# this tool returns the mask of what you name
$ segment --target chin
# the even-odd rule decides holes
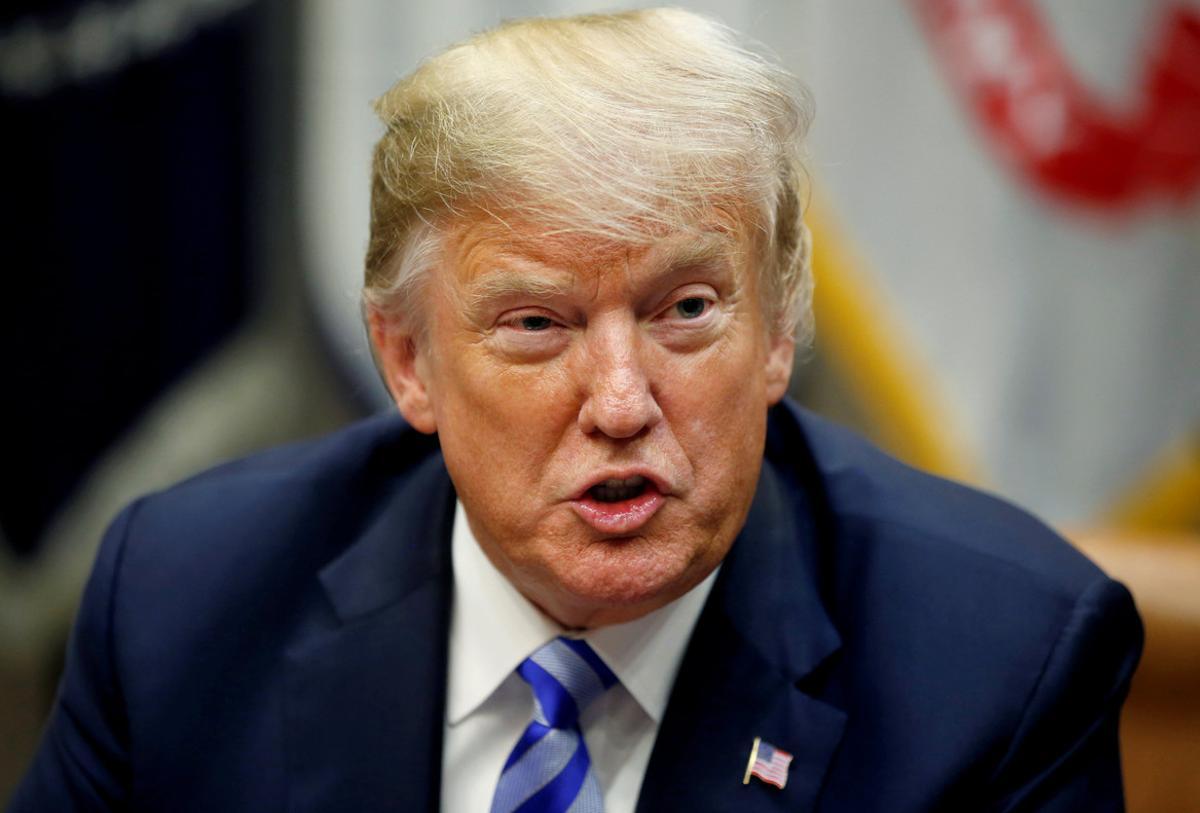
[[[603,623],[631,620],[661,607],[682,595],[701,581],[713,568],[706,565],[695,544],[681,544],[681,540],[672,541],[656,539],[650,535],[619,539],[592,540],[581,545],[576,555],[555,560],[550,565],[546,581],[554,585],[557,602],[574,617],[568,625],[577,627],[579,617],[615,617]],[[561,622],[569,620],[557,617],[564,613],[549,607],[542,607]]]

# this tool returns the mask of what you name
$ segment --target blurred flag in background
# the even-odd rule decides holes
[[[962,473],[1058,521],[1077,524],[1107,518],[1200,524],[1200,441],[1200,90],[1200,6],[1173,0],[1133,3],[1118,0],[912,0],[900,4],[814,3],[802,28],[804,73],[816,90],[818,110],[813,149],[826,249],[858,266],[858,274],[831,281],[848,262],[825,262],[826,294],[853,284],[865,286],[876,309],[845,327],[878,334],[877,352],[902,373],[890,391],[859,382],[877,425],[888,426],[894,444],[954,473]],[[827,329],[817,343],[844,344],[851,340]]]

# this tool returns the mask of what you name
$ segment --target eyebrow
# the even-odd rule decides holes
[[[661,250],[661,254],[652,251],[653,264],[660,269],[674,269],[709,264],[715,261],[730,262],[737,248],[736,242],[723,232],[706,232],[668,246]]]
[[[466,297],[466,304],[472,311],[476,311],[495,301],[503,299],[528,297],[541,300],[547,300],[569,295],[574,289],[574,280],[558,280],[518,273],[493,273],[483,279],[475,281],[470,292]]]

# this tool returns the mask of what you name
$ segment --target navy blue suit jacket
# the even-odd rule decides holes
[[[1141,627],[1129,594],[1038,522],[1000,501],[906,468],[846,431],[784,404],[772,411],[761,480],[747,524],[731,549],[690,642],[645,776],[638,811],[1111,811],[1123,809],[1116,720],[1141,648]],[[77,620],[59,696],[36,760],[12,803],[10,811],[413,811],[437,809],[440,782],[448,617],[453,582],[448,552],[454,494],[434,440],[387,416],[361,423],[329,438],[235,462],[137,502],[118,518],[104,540]],[[795,755],[785,790],[742,778],[756,735]]]

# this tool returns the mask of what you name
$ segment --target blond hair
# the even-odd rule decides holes
[[[513,21],[478,35],[433,57],[375,101],[375,107],[386,128],[373,155],[370,240],[366,258],[364,301],[367,307],[421,326],[419,288],[441,256],[441,239],[454,218],[482,214],[537,223],[549,233],[581,233],[638,244],[670,232],[690,228],[717,206],[746,212],[753,226],[763,298],[773,333],[794,333],[802,344],[811,337],[811,281],[808,232],[802,221],[805,176],[799,150],[809,117],[807,99],[783,69],[746,48],[731,30],[703,16],[670,7],[613,14]]]

